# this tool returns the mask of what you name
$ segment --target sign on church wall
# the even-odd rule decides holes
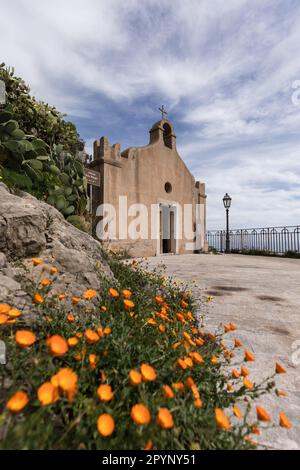
[[[88,184],[91,184],[89,185],[100,187],[100,172],[95,171],[90,169],[85,169],[85,175],[87,179]]]

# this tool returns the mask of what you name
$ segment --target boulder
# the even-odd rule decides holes
[[[42,274],[42,267],[32,268],[31,257],[41,257],[49,267],[54,265],[59,271],[59,275],[53,283],[53,293],[65,293],[68,297],[81,295],[84,290],[91,288],[101,291],[101,277],[113,278],[110,268],[104,260],[102,254],[101,244],[90,235],[79,230],[64,219],[61,213],[51,206],[26,193],[21,192],[14,194],[2,183],[0,183],[0,303],[4,302],[18,308],[32,312],[34,308],[27,287],[31,278],[38,282]]]

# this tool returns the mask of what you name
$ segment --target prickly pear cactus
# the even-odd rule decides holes
[[[29,191],[41,199],[45,199],[50,204],[57,208],[66,218],[72,215],[82,215],[86,209],[87,199],[87,183],[84,174],[84,165],[70,153],[64,151],[62,145],[53,145],[51,149],[44,141],[34,136],[27,135],[21,130],[10,109],[6,107],[0,111],[0,173],[5,182],[13,186]]]

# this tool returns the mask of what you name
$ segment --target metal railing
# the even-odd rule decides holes
[[[230,251],[240,252],[253,250],[265,252],[283,254],[289,252],[300,253],[300,225],[298,226],[290,226],[274,227],[258,228],[238,229],[229,231],[230,239]],[[226,230],[216,230],[214,231],[208,231],[207,234],[208,246],[220,252],[224,252],[226,245]]]

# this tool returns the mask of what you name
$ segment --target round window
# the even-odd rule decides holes
[[[172,191],[172,187],[171,183],[167,182],[165,184],[165,190],[167,193],[171,193]]]

